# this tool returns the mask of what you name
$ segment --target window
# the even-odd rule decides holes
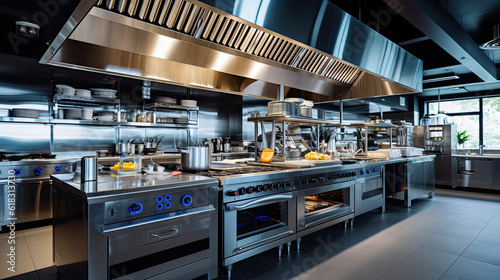
[[[479,105],[479,99],[465,99],[463,100],[441,101],[440,104],[440,109],[446,114],[460,113],[469,112],[480,112]],[[429,114],[438,114],[438,102],[430,102],[429,105]]]
[[[483,97],[481,98],[476,98],[457,100],[448,100],[440,102],[440,109],[449,116],[449,122],[457,124],[457,131],[467,130],[470,135],[469,141],[465,142],[464,148],[473,149],[477,149],[482,142],[487,149],[500,149],[500,97]],[[438,114],[438,102],[433,101],[428,103],[428,112],[431,114]]]
[[[484,122],[483,127],[483,133],[484,143],[487,149],[500,149],[500,97],[494,97],[490,98],[483,98],[483,118]]]
[[[450,122],[456,124],[457,132],[460,131],[466,130],[470,136],[464,144],[463,148],[468,149],[478,149],[480,141],[479,136],[479,114],[476,115],[467,115],[449,116]]]
[[[470,149],[477,149],[480,144],[480,116],[481,112],[480,107],[480,98],[475,98],[473,99],[468,99],[444,101],[440,101],[440,110],[448,115],[448,122],[456,124],[457,132],[465,130],[470,135],[469,140],[465,142],[463,148]],[[429,114],[438,114],[438,102],[429,102]]]

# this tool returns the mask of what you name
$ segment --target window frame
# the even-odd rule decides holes
[[[479,105],[479,111],[471,111],[455,113],[447,113],[445,114],[452,117],[455,116],[469,116],[478,115],[479,117],[479,145],[483,145],[484,141],[483,136],[484,138],[483,127],[484,114],[483,109],[483,98],[487,98],[498,97],[500,96],[490,96],[480,97],[474,96],[476,97],[462,98],[458,98],[448,99],[442,100],[441,98],[440,102],[453,101],[472,99],[478,99]],[[440,101],[436,100],[431,100],[433,101],[426,101],[425,106],[425,108],[426,112],[430,112],[430,108],[429,107],[431,103],[437,103]]]

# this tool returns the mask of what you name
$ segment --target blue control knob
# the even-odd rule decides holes
[[[165,205],[166,210],[167,209],[171,207],[171,202],[166,202]]]
[[[171,200],[171,196],[172,195],[168,194],[166,195],[165,196],[165,201],[170,201]]]
[[[182,204],[185,206],[190,206],[192,203],[192,197],[189,195],[185,195],[182,199]]]
[[[377,168],[375,168],[375,172],[379,172],[379,169]]]
[[[138,213],[142,212],[143,209],[143,205],[140,203],[134,203],[133,205],[129,207],[129,211],[130,215],[138,214]]]
[[[22,170],[20,169],[15,169],[14,172],[15,175],[20,175],[22,172]]]
[[[61,170],[61,167],[59,166],[55,166],[54,169],[57,173],[58,172]]]
[[[43,173],[42,169],[34,169],[34,174],[35,176],[39,176],[43,174]]]
[[[158,203],[156,207],[157,207],[158,210],[161,210],[163,208],[163,204],[159,203]]]
[[[162,196],[159,196],[156,198],[157,202],[162,202],[163,198]]]

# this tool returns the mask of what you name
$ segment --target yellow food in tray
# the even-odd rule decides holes
[[[132,162],[123,162],[122,170],[135,170],[136,168],[134,163]],[[110,169],[118,170],[120,169],[120,165],[121,164],[117,163]]]
[[[331,160],[331,157],[329,155],[325,154],[319,153],[316,151],[312,152],[310,152],[305,155],[305,159],[316,160]]]

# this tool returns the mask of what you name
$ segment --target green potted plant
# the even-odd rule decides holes
[[[462,130],[464,131],[457,131],[457,142],[459,146],[459,148],[463,148],[465,142],[469,140],[470,134],[468,134],[466,130]]]

